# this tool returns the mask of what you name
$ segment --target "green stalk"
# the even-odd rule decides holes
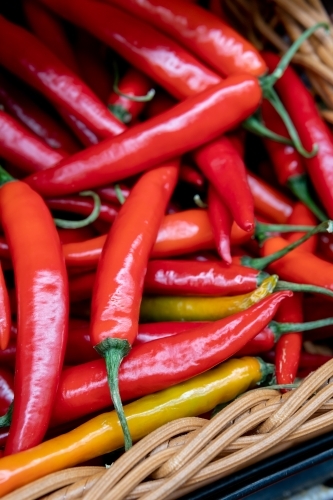
[[[254,134],[283,144],[292,145],[292,140],[285,137],[279,135],[268,129],[260,119],[258,115],[256,114],[249,117],[241,123],[245,129]]]
[[[331,318],[327,318],[319,320],[302,323],[280,323],[273,321],[269,323],[269,327],[273,332],[274,334],[281,335],[285,333],[296,332],[302,332],[333,325],[333,317],[329,317]]]
[[[0,187],[8,182],[15,181],[16,179],[9,174],[4,168],[0,166]]]
[[[94,207],[90,215],[84,219],[77,221],[71,221],[63,219],[54,218],[54,223],[55,221],[56,226],[67,229],[76,229],[84,227],[94,222],[99,216],[101,208],[101,201],[99,195],[93,191],[84,191],[79,193],[81,197],[82,196],[91,196],[94,201]]]
[[[273,262],[281,258],[285,255],[299,246],[306,241],[312,236],[322,232],[326,232],[333,233],[333,222],[331,219],[320,224],[312,229],[300,239],[288,245],[282,249],[268,256],[260,258],[253,258],[246,256],[241,258],[241,264],[247,267],[251,267],[255,269],[262,270]]]
[[[132,445],[132,440],[124,412],[119,390],[119,369],[122,359],[129,353],[131,346],[127,340],[114,338],[106,338],[94,348],[105,360],[107,373],[108,383],[114,408],[117,414],[124,436],[125,450],[127,451]]]
[[[302,174],[300,175],[296,175],[289,178],[287,184],[290,189],[294,195],[308,207],[317,218],[321,221],[327,220],[327,216],[316,204],[313,200],[311,196],[308,183],[308,179],[306,174]]]

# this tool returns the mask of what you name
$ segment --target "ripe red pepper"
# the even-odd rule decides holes
[[[293,210],[293,202],[284,195],[257,176],[251,172],[248,172],[248,180],[253,197],[255,210],[262,215],[277,223],[282,224],[286,223]]]
[[[31,30],[42,43],[46,46],[69,68],[78,75],[80,74],[79,69],[73,49],[68,39],[62,22],[40,3],[33,0],[24,0],[22,3],[23,8],[26,19]]]
[[[73,115],[88,127],[100,138],[104,138],[120,134],[125,130],[125,126],[115,118],[87,86],[56,56],[35,37],[23,28],[8,21],[0,15],[0,39],[2,50],[0,50],[0,64],[38,90],[48,98],[56,105],[65,108],[68,113]]]
[[[67,197],[47,199],[46,202],[47,206],[52,210],[58,210],[66,212],[71,212],[87,216],[93,212],[94,206],[94,201],[92,198],[79,196],[67,196]],[[113,206],[109,203],[101,202],[100,208],[99,219],[107,222],[112,223],[119,211],[119,207]]]
[[[6,454],[14,453],[34,446],[41,442],[48,427],[63,361],[67,337],[68,315],[68,295],[66,270],[59,239],[53,220],[41,197],[24,183],[10,178],[6,172],[1,171],[2,186],[0,190],[0,206],[1,222],[9,247],[14,269],[18,308],[18,325],[17,352],[15,368],[15,402],[9,436],[6,445]]]
[[[285,145],[269,139],[265,139],[265,145],[267,149],[280,185],[289,187],[293,194],[298,198],[315,213],[320,220],[324,220],[327,218],[320,207],[318,207],[311,196],[308,183],[308,179],[300,153],[291,145]],[[262,104],[262,113],[265,124],[271,130],[277,134],[284,137],[288,137],[288,133],[286,128],[280,117],[269,101],[264,100]]]
[[[246,169],[243,161],[241,157],[231,141],[226,137],[221,137],[210,143],[205,145],[194,153],[194,159],[199,167],[212,184],[223,202],[232,215],[235,221],[243,230],[248,231],[253,230],[254,226],[254,205],[253,196],[249,186]]]
[[[0,370],[0,416],[4,416],[7,412],[10,406],[13,402],[14,396],[14,378],[12,373],[7,369],[1,367]]]
[[[297,332],[283,334],[279,339],[276,346],[276,356],[275,360],[277,384],[289,384],[293,383],[296,377],[299,366],[300,355],[302,347],[302,334]],[[276,320],[281,322],[300,323],[303,321],[303,294],[294,294],[293,296],[284,301],[278,311],[277,310]]]
[[[182,154],[214,138],[233,127],[250,115],[260,105],[261,91],[256,78],[237,74],[210,89],[185,100],[169,110],[141,124],[135,125],[119,136],[104,141],[72,156],[70,159],[62,161],[58,166],[28,177],[27,181],[33,188],[46,197],[68,194],[107,184],[135,174]],[[214,105],[214,114],[210,112]]]
[[[116,89],[108,96],[108,106],[112,113],[120,120],[125,123],[133,122],[140,114],[143,110],[147,101],[147,97],[150,91],[153,96],[153,82],[141,72],[134,68],[130,67],[117,85]]]
[[[286,291],[272,294],[248,309],[232,316],[171,337],[157,340],[134,347],[120,366],[119,377],[119,384],[122,401],[139,397],[162,389],[177,384],[209,369],[235,354],[264,328],[274,316],[282,300],[286,297],[291,296],[291,292]],[[63,370],[62,376],[54,409],[52,421],[53,425],[72,420],[109,406],[111,402],[104,360],[99,360]]]
[[[108,3],[115,4],[128,11],[134,16],[146,21],[175,39],[212,67],[220,74],[228,76],[235,73],[247,73],[256,76],[263,76],[267,71],[267,67],[261,56],[251,43],[245,39],[236,31],[220,19],[201,7],[182,0],[149,0],[149,2],[142,2],[138,0],[129,0],[125,3],[120,0],[108,0]]]
[[[96,189],[96,193],[100,196],[101,200],[103,200],[110,203],[119,205],[120,204],[119,197],[119,190],[124,202],[128,197],[130,192],[130,188],[129,188],[124,184],[120,184],[116,185],[112,185]]]
[[[55,165],[59,162],[64,159],[66,155],[61,151],[53,149],[46,144],[4,111],[0,110],[0,156],[17,166],[22,172],[29,173],[48,168]]]
[[[156,241],[151,254],[152,258],[167,258],[173,256],[183,255],[200,250],[210,249],[214,249],[215,245],[209,218],[206,210],[193,209],[172,214],[165,216],[159,229]],[[63,245],[63,251],[67,266],[78,267],[96,267],[101,255],[102,249],[106,239],[106,234],[83,242]],[[240,229],[237,225],[233,224],[231,235],[231,242],[236,245],[241,244],[247,241],[251,238],[251,234]],[[8,247],[4,241],[0,238],[0,255],[4,257],[8,257]]]
[[[296,249],[268,265],[271,272],[276,273],[283,279],[297,283],[306,283],[325,288],[333,291],[333,268],[332,264],[318,257],[312,253]],[[274,237],[266,240],[262,247],[262,256],[268,256],[284,248],[288,245],[288,241],[281,237]]]
[[[135,18],[117,7],[89,0],[42,0],[42,2],[62,17],[86,30],[109,46],[136,68],[144,73],[178,99],[182,99],[198,93],[221,82],[221,78],[201,63],[181,46],[150,25]]]
[[[70,132],[65,126],[53,118],[34,102],[33,96],[27,87],[23,86],[18,86],[16,80],[0,75],[0,102],[4,107],[5,111],[19,121],[34,133],[50,147],[54,149],[60,149],[69,153],[73,153],[80,149],[78,144]]]
[[[99,97],[103,103],[107,104],[108,96],[112,88],[112,75],[108,68],[108,64],[105,57],[105,45],[85,31],[81,30],[76,30],[75,45],[75,54],[79,67],[79,73],[87,84],[95,93]]]
[[[0,349],[3,350],[7,348],[10,340],[11,321],[11,317],[10,304],[9,297],[1,264],[0,265]]]
[[[215,262],[181,261],[183,260],[151,260],[148,265],[144,286],[145,293],[152,294],[179,295],[217,295],[221,296],[230,295],[237,295],[250,292],[256,289],[268,275],[264,272],[249,268],[233,264],[228,265],[219,261]]]
[[[188,164],[182,163],[180,167],[180,172],[179,179],[182,181],[186,182],[195,186],[200,189],[204,186],[205,182],[205,180],[202,174],[196,169],[190,165]]]
[[[292,213],[288,219],[287,223],[292,225],[315,226],[317,223],[317,219],[307,206],[300,202],[295,203]],[[318,235],[314,235],[298,247],[298,249],[314,253],[316,249],[317,245]],[[290,233],[285,234],[285,239],[290,242],[293,242],[297,240],[302,237],[306,233],[298,232]]]
[[[98,266],[93,291],[91,311],[91,341],[97,352],[105,359],[111,395],[124,433],[125,448],[131,447],[131,438],[123,411],[118,386],[118,375],[119,367],[123,359],[129,352],[137,334],[144,278],[150,253],[155,240],[167,205],[172,194],[178,178],[178,161],[173,161],[168,165],[162,166],[145,173],[134,186],[128,198],[122,207],[107,237]],[[149,193],[149,203],[147,203],[147,193]]]
[[[232,216],[228,208],[220,198],[214,186],[211,183],[208,188],[208,214],[212,230],[217,251],[221,258],[228,264],[232,262],[230,250],[231,231],[233,220]]]
[[[316,143],[318,147],[317,154],[311,158],[304,158],[305,165],[317,193],[329,216],[333,219],[333,185],[332,181],[333,163],[333,142],[331,133],[321,117],[318,110],[315,102],[312,96],[294,70],[289,67],[285,72],[281,79],[277,81],[276,88],[297,130],[301,140],[307,150],[311,150]],[[264,53],[263,57],[270,70],[274,69],[280,60],[278,56],[272,53]]]

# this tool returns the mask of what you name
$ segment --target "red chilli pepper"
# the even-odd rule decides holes
[[[15,402],[9,436],[6,446],[6,454],[14,453],[34,446],[41,442],[48,427],[63,361],[67,337],[68,309],[67,275],[58,235],[52,217],[40,196],[23,182],[12,180],[5,171],[1,171],[2,185],[0,192],[0,205],[1,223],[9,246],[14,268],[18,303],[18,329],[15,383]]]
[[[192,252],[215,248],[215,244],[209,218],[206,210],[192,209],[164,216],[155,243],[153,247],[151,257],[156,258],[167,258],[173,256],[185,255]],[[76,267],[96,267],[101,255],[102,249],[106,239],[106,234],[83,242],[63,245],[63,251],[67,266]],[[251,238],[251,234],[240,229],[237,225],[233,224],[231,235],[231,242],[236,245],[242,244]],[[0,238],[0,255],[4,257],[8,257],[8,247],[4,241]]]
[[[119,394],[118,383],[118,375],[119,367],[123,359],[129,352],[137,334],[144,278],[150,253],[158,232],[166,207],[175,187],[178,176],[178,162],[173,161],[170,165],[161,166],[144,174],[135,185],[112,226],[104,245],[95,280],[92,299],[91,342],[99,354],[104,357],[107,369],[110,389],[115,408],[118,414],[124,434],[126,448],[131,447],[131,439]],[[149,193],[149,203],[147,203],[147,193]]]
[[[78,75],[79,75],[79,69],[72,46],[69,42],[62,22],[47,9],[42,5],[34,0],[24,0],[22,3],[25,16],[32,31],[43,44],[49,48],[64,64]]]
[[[0,63],[10,71],[18,76],[45,95],[53,103],[66,109],[68,113],[73,115],[88,127],[100,138],[104,138],[120,134],[125,130],[125,126],[115,118],[87,86],[56,56],[33,35],[21,27],[8,21],[0,15],[0,44],[2,48],[0,52]]]
[[[220,198],[214,186],[211,183],[208,188],[208,214],[211,225],[216,247],[219,254],[226,263],[230,264],[232,260],[230,251],[231,237],[231,231],[233,220],[232,216],[228,208]]]
[[[285,291],[272,294],[248,309],[232,316],[176,335],[134,347],[120,366],[119,377],[119,384],[122,401],[137,398],[145,395],[179,383],[207,370],[236,354],[243,346],[264,329],[274,316],[282,300],[286,297],[291,296],[291,292]],[[63,370],[53,414],[52,423],[56,424],[74,419],[109,406],[111,402],[104,360],[99,360]]]
[[[185,100],[162,114],[130,128],[120,136],[105,140],[100,143],[74,155],[67,160],[62,161],[58,166],[30,176],[26,180],[33,188],[46,197],[68,194],[103,185],[128,177],[182,154],[214,138],[235,126],[250,115],[260,105],[261,91],[257,80],[251,76],[235,75],[212,88]],[[214,113],[210,112],[214,106]]]
[[[180,165],[180,173],[179,178],[180,180],[188,183],[200,189],[203,188],[204,184],[205,184],[205,180],[202,174],[195,168],[188,164],[184,163]]]
[[[148,24],[137,19],[117,7],[89,0],[41,0],[44,4],[69,21],[83,28],[112,48],[132,65],[159,84],[179,100],[198,93],[221,82],[221,78],[205,66],[176,42]]]
[[[87,216],[93,211],[94,207],[94,199],[80,196],[67,196],[69,197],[57,198],[49,199],[45,200],[48,207],[52,210],[58,210],[66,212],[71,212]],[[98,218],[107,222],[112,223],[119,211],[119,207],[111,206],[113,205],[103,202],[102,202],[100,206],[100,212]]]
[[[248,172],[248,180],[253,197],[255,210],[264,216],[277,223],[282,224],[286,223],[293,210],[293,202],[287,197],[261,179],[253,173]]]
[[[300,355],[302,347],[302,333],[292,332],[294,333],[287,333],[281,336],[276,345],[276,357],[275,361],[276,371],[277,384],[290,384],[294,382],[299,367]],[[303,294],[299,294],[297,293],[284,301],[278,311],[277,310],[276,320],[282,322],[301,323],[303,320]]]
[[[294,70],[288,67],[281,79],[276,82],[276,88],[297,130],[304,147],[310,151],[316,143],[318,147],[317,154],[311,158],[304,158],[305,165],[313,184],[320,199],[328,213],[329,217],[333,218],[333,185],[332,181],[333,163],[333,145],[332,136],[327,126],[322,119],[319,113],[315,102],[312,96]],[[274,69],[280,60],[278,56],[272,53],[264,53],[263,56],[270,70]]]
[[[9,297],[3,273],[1,263],[0,266],[0,349],[3,350],[7,348],[10,340],[11,322],[11,317],[10,304]]]
[[[296,225],[311,226],[315,226],[317,223],[317,219],[312,212],[307,206],[300,202],[299,202],[294,205],[292,213],[288,219],[287,224]],[[316,249],[317,245],[318,235],[314,235],[306,241],[299,246],[298,249],[314,253]],[[285,239],[290,242],[294,242],[306,234],[299,232],[295,232],[293,233],[288,233],[285,235]]]
[[[311,198],[308,182],[307,175],[305,171],[303,161],[301,156],[293,146],[287,145],[269,139],[265,139],[265,144],[272,162],[276,174],[281,185],[289,187],[293,194],[312,210],[320,220],[325,220],[326,216]],[[266,126],[275,133],[281,136],[288,137],[288,132],[283,122],[278,114],[269,101],[264,100],[262,104],[262,113]]]
[[[19,87],[14,79],[10,78],[6,78],[0,74],[0,101],[7,113],[8,113],[38,136],[42,140],[48,144],[52,149],[61,149],[69,153],[73,153],[79,150],[79,146],[75,139],[62,123],[57,121],[35,104],[32,94],[27,87],[23,86]]]
[[[153,82],[141,72],[136,69],[131,67],[127,71],[118,84],[116,89],[108,96],[108,106],[112,113],[120,120],[125,123],[133,122],[138,117],[145,107],[146,101],[144,99],[135,99],[146,96],[153,88]]]
[[[8,370],[2,367],[0,369],[0,416],[4,416],[7,412],[10,406],[13,402],[14,396],[14,378],[12,373]]]
[[[267,70],[267,66],[258,51],[236,31],[220,19],[201,7],[181,0],[149,0],[149,2],[142,2],[138,0],[129,0],[125,3],[120,0],[108,0],[109,3],[116,4],[121,8],[127,10],[132,14],[150,23],[171,36],[194,53],[202,60],[221,74],[228,76],[237,73],[247,73],[256,76],[263,76]]]
[[[31,173],[48,168],[55,165],[66,157],[62,152],[51,148],[4,111],[0,110],[0,156],[17,166],[22,172]]]
[[[210,181],[236,222],[243,230],[248,231],[253,230],[254,226],[254,205],[253,196],[249,186],[246,169],[243,161],[241,157],[231,141],[226,137],[222,137],[198,149],[194,154],[194,159],[199,167]]]

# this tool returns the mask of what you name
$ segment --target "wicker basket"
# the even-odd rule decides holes
[[[125,453],[110,468],[96,467],[77,467],[51,474],[5,496],[2,500],[31,500],[36,499],[69,500],[81,498],[85,500],[102,500],[139,499],[150,500],[175,499],[270,456],[302,442],[320,435],[333,429],[333,361],[328,362],[305,379],[299,387],[282,395],[278,391],[267,388],[261,388],[249,391],[226,407],[210,420],[199,418],[185,418],[176,420],[165,425],[144,438]]]

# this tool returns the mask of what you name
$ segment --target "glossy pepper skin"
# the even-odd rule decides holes
[[[87,216],[93,212],[94,206],[94,201],[92,198],[84,196],[66,196],[68,197],[56,198],[50,198],[46,200],[47,206],[52,210],[58,210],[66,212],[71,212]],[[115,207],[108,203],[102,202],[100,208],[100,212],[98,218],[99,220],[103,220],[107,222],[112,223],[119,211],[119,207]]]
[[[118,386],[118,375],[119,367],[123,359],[128,353],[136,337],[138,328],[140,305],[143,289],[143,282],[149,257],[165,211],[178,179],[179,161],[175,160],[170,163],[144,173],[132,190],[126,202],[122,206],[117,217],[108,234],[98,266],[93,290],[91,306],[91,342],[100,355],[104,357],[107,369],[111,394],[124,432],[126,449],[131,446],[131,439],[122,410]],[[147,203],[147,194],[149,194],[149,203]]]
[[[315,216],[307,206],[300,202],[296,202],[294,206],[293,210],[287,222],[288,224],[297,225],[313,226],[317,225],[317,219]],[[298,249],[314,253],[317,247],[318,235],[314,235],[306,241],[299,246]],[[284,238],[289,242],[294,242],[306,234],[299,232],[295,232],[293,233],[287,233]]]
[[[298,132],[302,143],[307,150],[311,151],[315,143],[318,147],[317,154],[311,158],[304,158],[306,168],[318,195],[330,218],[333,218],[333,185],[332,181],[333,173],[333,143],[331,133],[321,117],[319,113],[315,102],[312,96],[296,73],[292,68],[288,67],[281,79],[276,84],[276,89],[280,96]],[[263,57],[270,70],[274,69],[279,61],[279,57],[272,53],[264,53]]]
[[[22,3],[23,8],[26,19],[31,30],[42,43],[46,46],[69,68],[79,76],[79,69],[72,46],[68,39],[62,22],[40,3],[33,0],[24,0]]]
[[[10,341],[11,323],[11,314],[9,297],[4,276],[1,264],[0,265],[0,349],[3,350],[7,348]]]
[[[0,156],[17,166],[22,173],[29,174],[55,165],[65,158],[66,154],[60,151],[54,150],[37,137],[12,117],[4,111],[0,109]]]
[[[166,215],[162,221],[151,255],[154,258],[165,258],[182,255],[201,250],[211,249],[215,248],[215,244],[210,223],[206,210],[192,209],[168,215]],[[63,248],[66,264],[71,267],[96,267],[100,258],[101,252],[106,239],[106,234],[80,243],[63,244]],[[250,239],[251,234],[243,231],[233,223],[231,234],[231,240],[232,244],[242,244]],[[8,248],[5,242],[0,238],[0,255],[8,258]]]
[[[124,3],[120,0],[108,0],[108,3],[115,4],[163,31],[183,45],[220,74],[227,76],[232,74],[245,72],[254,76],[263,76],[267,71],[267,67],[259,52],[255,49],[253,45],[227,24],[207,10],[183,0],[151,0],[144,2],[137,0],[130,0]]]
[[[194,152],[194,159],[199,167],[212,184],[222,200],[232,215],[234,220],[243,230],[248,231],[253,230],[254,226],[254,205],[253,196],[249,186],[246,169],[243,161],[241,157],[231,141],[226,137],[221,137]]]
[[[179,296],[165,296],[143,297],[140,312],[140,318],[142,322],[157,321],[214,321],[234,314],[249,307],[261,299],[264,294],[272,292],[271,285],[272,277],[265,279],[260,287],[254,291],[243,295],[238,295],[230,297],[211,297]]]
[[[291,214],[293,209],[293,203],[290,199],[256,175],[251,172],[248,172],[248,181],[253,197],[255,210],[262,215],[277,223],[282,224],[286,223],[288,218]]]
[[[42,3],[69,21],[89,32],[114,50],[137,69],[145,74],[179,100],[198,93],[221,82],[222,78],[216,74],[199,61],[180,45],[147,23],[143,22],[114,6],[98,3],[93,0],[43,0]]]
[[[0,416],[5,415],[13,401],[14,397],[14,378],[12,372],[2,366],[0,369]]]
[[[120,392],[122,401],[133,399],[174,385],[202,373],[237,353],[245,345],[267,326],[274,316],[282,300],[286,297],[291,296],[291,292],[286,291],[272,294],[246,310],[224,319],[169,337],[157,340],[133,347],[131,351],[120,366],[119,376]],[[83,416],[106,407],[111,404],[110,393],[108,385],[104,360],[98,360],[89,363],[65,369],[62,374],[52,419],[54,425]]]
[[[4,107],[5,111],[35,134],[49,146],[54,149],[60,149],[69,153],[75,152],[79,150],[79,145],[66,127],[53,118],[34,102],[28,91],[27,87],[23,85],[19,86],[17,81],[0,74],[0,102]]]
[[[110,113],[103,104],[75,73],[74,73],[56,56],[33,35],[21,27],[10,22],[1,16],[0,20],[1,46],[8,48],[0,51],[0,64],[38,90],[54,104],[64,108],[68,113],[73,115],[91,129],[98,137],[103,138],[114,136],[121,133],[125,130],[125,126],[114,117]]]
[[[300,250],[296,249],[269,265],[270,272],[276,272],[282,279],[293,282],[310,284],[333,290],[333,265],[310,252]],[[287,246],[290,243],[281,237],[274,237],[266,240],[261,248],[262,256],[267,256]]]
[[[72,193],[96,187],[120,180],[178,156],[214,138],[233,127],[249,116],[259,106],[261,98],[261,89],[256,79],[246,75],[234,75],[212,88],[185,100],[167,111],[140,124],[135,125],[119,136],[104,141],[72,156],[52,169],[29,176],[26,180],[33,188],[46,197]],[[215,113],[210,113],[213,105]]]
[[[266,273],[242,266],[233,264],[228,265],[219,261],[213,262],[185,261],[173,259],[175,260],[151,260],[148,264],[147,272],[145,278],[144,287],[145,293],[150,294],[181,295],[216,295],[221,296],[242,294],[251,292],[257,288],[264,278],[268,276]]]
[[[233,359],[226,362],[216,368],[183,383],[126,405],[125,410],[133,439],[137,441],[146,435],[164,424],[177,418],[195,416],[205,413],[213,409],[217,404],[230,401],[265,378],[271,369],[257,358],[246,357],[239,359]],[[98,416],[69,432],[52,439],[34,448],[11,457],[5,457],[0,460],[1,473],[0,478],[0,492],[1,496],[47,474],[70,467],[123,446],[124,441],[116,411]]]
[[[117,93],[113,90],[111,94],[108,97],[108,106],[111,112],[119,119],[125,123],[133,122],[140,114],[143,110],[146,103],[143,99],[139,100],[135,99],[137,97],[143,97],[147,95],[147,93],[153,89],[153,83],[145,74],[134,68],[130,67],[120,81],[118,85]]]
[[[223,261],[230,264],[232,260],[230,247],[231,245],[231,230],[233,222],[233,218],[228,208],[220,197],[218,192],[216,190],[214,185],[210,184],[208,188],[208,196],[207,200],[208,204],[208,214],[217,251]]]
[[[302,334],[297,332],[287,333],[280,337],[276,345],[276,355],[275,360],[276,372],[275,370],[277,384],[289,384],[293,383],[296,377],[299,366],[301,349],[302,349]],[[277,310],[276,320],[282,322],[299,323],[303,322],[303,295],[298,293],[284,301],[278,311]]]
[[[15,402],[9,436],[6,445],[5,454],[11,454],[31,447],[41,442],[48,427],[61,371],[66,346],[68,322],[68,290],[67,275],[58,235],[52,218],[41,197],[24,183],[19,181],[9,181],[0,188],[0,204],[1,222],[9,247],[14,269],[17,294],[18,318],[17,354],[15,368]]]

